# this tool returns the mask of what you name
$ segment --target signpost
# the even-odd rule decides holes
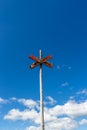
[[[43,96],[43,92],[42,79],[42,66],[43,64],[51,68],[52,66],[53,68],[53,64],[49,63],[47,60],[51,59],[52,57],[53,56],[49,55],[44,58],[42,58],[42,52],[40,49],[40,58],[36,57],[37,56],[30,55],[29,58],[35,61],[34,63],[30,65],[31,70],[32,69],[38,66],[40,66],[40,111],[41,125],[41,130],[44,130],[44,107]]]

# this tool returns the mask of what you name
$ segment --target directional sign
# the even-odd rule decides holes
[[[32,69],[39,65],[42,65],[43,64],[51,68],[52,66],[53,68],[53,64],[49,63],[47,60],[51,59],[52,57],[53,56],[49,55],[44,58],[39,58],[35,56],[31,55],[30,54],[29,58],[35,61],[34,63],[30,65],[31,70]]]

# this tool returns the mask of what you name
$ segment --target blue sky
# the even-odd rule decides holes
[[[0,130],[39,130],[39,67],[32,70],[28,67],[33,61],[28,58],[30,54],[32,54],[39,57],[39,50],[41,49],[43,52],[43,57],[44,57],[50,54],[54,57],[50,61],[55,66],[51,69],[43,65],[43,85],[44,91],[45,113],[45,124],[46,130],[50,129],[59,130],[77,130],[87,130],[87,68],[87,16],[87,1],[71,0],[62,1],[56,0],[43,0],[45,1],[37,0],[39,1],[34,0],[30,1],[31,0],[4,0],[0,2]],[[52,124],[52,126],[49,125]]]

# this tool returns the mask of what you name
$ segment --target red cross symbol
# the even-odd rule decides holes
[[[53,56],[49,55],[44,58],[39,58],[35,56],[31,55],[30,54],[29,58],[35,61],[34,63],[30,65],[31,70],[32,69],[39,65],[42,65],[43,64],[51,68],[52,66],[53,68],[53,64],[49,63],[51,62],[46,61],[52,58],[52,57]]]

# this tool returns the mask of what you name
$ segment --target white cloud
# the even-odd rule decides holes
[[[87,119],[83,119],[78,123],[81,125],[87,125]]]
[[[70,100],[74,100],[75,96],[70,96]]]
[[[3,103],[4,101],[1,97],[0,99],[0,103]]]
[[[35,122],[35,123],[39,123],[38,119],[39,117],[39,113],[33,109],[31,110],[27,110],[21,111],[18,109],[13,109],[9,111],[8,114],[4,116],[5,121],[7,119],[15,121],[18,120],[23,120],[23,121],[27,120],[31,120]]]
[[[71,66],[65,65],[57,65],[57,68],[58,70],[62,69],[71,70],[73,68]]]
[[[23,104],[23,105],[31,109],[34,108],[38,108],[39,110],[39,106],[38,102],[31,99],[20,99],[17,101]]]
[[[64,108],[64,113],[69,116],[73,118],[80,117],[78,116],[83,116],[87,115],[87,101],[81,103],[77,103],[74,101],[69,101],[64,105],[63,110]]]
[[[22,121],[30,120],[34,122],[35,124],[39,124],[40,122],[40,113],[33,109],[31,110],[27,109],[23,111],[21,111],[18,109],[13,109],[9,111],[7,115],[4,116],[5,121],[6,120],[8,120],[6,119],[15,121],[18,120],[24,120]],[[48,113],[48,109],[45,108],[45,115],[44,113],[45,117],[45,122],[55,120],[53,119],[57,119],[55,116],[51,115]]]
[[[15,97],[10,98],[11,101],[17,101],[17,98]]]
[[[66,118],[61,118],[48,123],[46,127],[46,130],[50,129],[51,130],[72,130],[76,128],[77,126],[77,125],[76,121],[73,120],[69,118],[65,117]]]
[[[46,99],[48,99],[48,102],[46,103],[53,105],[56,103],[56,99],[55,101],[51,96],[47,96]]]
[[[63,87],[69,86],[69,83],[67,82],[65,82],[60,85]]]
[[[7,100],[4,99],[0,97],[0,103],[7,103]]]
[[[76,94],[80,95],[81,94],[87,95],[87,89],[83,89],[83,90],[78,91]]]
[[[20,119],[21,115],[21,112],[17,109],[13,109],[9,111],[7,115],[4,116],[4,119],[16,120]]]
[[[34,126],[30,126],[25,129],[27,130],[40,130],[40,128]]]
[[[74,118],[82,116],[87,116],[87,101],[81,103],[77,103],[74,101],[69,101],[63,105],[57,105],[51,108],[47,108],[47,107],[44,108],[45,112],[45,121],[49,121],[55,119],[59,116],[61,116],[65,115],[71,118]],[[7,115],[5,115],[4,119],[19,120],[19,119],[21,120],[34,119],[32,120],[38,124],[39,122],[39,115],[38,111],[32,108],[31,110],[28,109],[23,111],[19,111],[18,109],[13,109],[9,111]],[[32,107],[32,105],[30,106]]]
[[[77,128],[77,122],[69,118],[59,118],[61,119],[57,119],[49,122],[45,124],[45,130],[75,130],[73,129]],[[31,126],[29,127],[27,127],[26,130],[40,130],[40,128],[39,127]]]
[[[67,65],[62,65],[63,68],[71,70],[73,68],[71,66]]]
[[[58,118],[54,115],[51,115],[49,110],[51,109],[45,107],[44,110],[44,114],[45,122],[53,121],[54,120]]]
[[[77,127],[77,123],[76,122],[78,121],[75,121],[77,117],[86,116],[87,116],[87,101],[82,102],[78,103],[72,100],[69,100],[69,101],[62,105],[56,105],[52,107],[48,107],[46,106],[44,107],[44,111],[45,127],[46,127],[45,130],[49,130],[47,129],[54,130],[73,130]],[[12,121],[20,120],[24,121],[28,120],[34,124],[35,125],[39,125],[40,123],[40,114],[39,109],[35,109],[39,107],[39,106],[38,102],[31,99],[16,99],[17,102],[21,103],[27,107],[29,109],[25,109],[21,111],[18,109],[11,109],[4,117],[5,120],[14,120]],[[38,130],[41,128],[34,126],[29,126],[31,127],[27,127],[26,130]],[[52,97],[48,96],[47,99],[48,99],[48,103],[54,104],[55,102],[55,101]],[[87,124],[87,120],[85,119],[84,119],[79,122],[80,126],[81,125]],[[0,100],[3,101],[1,98]],[[15,100],[14,98],[13,100]]]
[[[84,116],[87,115],[87,101],[81,103],[77,103],[73,101],[68,101],[66,104],[62,105],[57,105],[54,107],[50,109],[49,110],[50,114],[57,116],[65,115],[71,117],[71,118],[75,118],[80,116]]]

